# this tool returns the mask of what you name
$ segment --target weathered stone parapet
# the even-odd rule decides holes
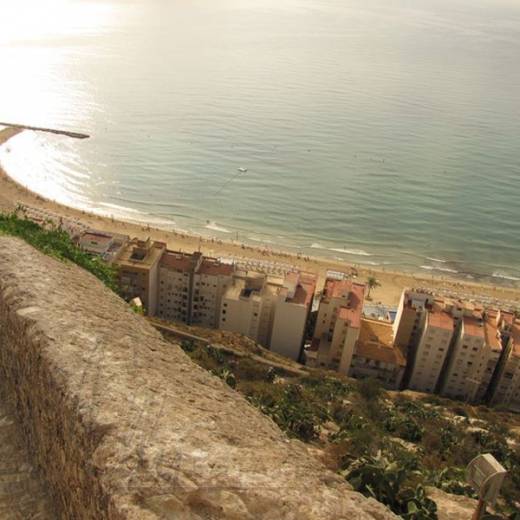
[[[385,507],[350,490],[347,484],[309,455],[301,443],[289,440],[271,420],[249,405],[246,400],[215,377],[193,364],[181,349],[165,342],[157,331],[93,277],[79,268],[48,258],[17,239],[0,236],[0,374],[2,387],[13,397],[26,442],[35,461],[48,482],[62,518],[87,519],[299,519],[396,519]]]

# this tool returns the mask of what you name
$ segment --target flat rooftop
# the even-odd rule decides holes
[[[134,239],[124,246],[120,256],[116,262],[116,264],[122,267],[139,267],[148,269],[155,265],[160,259],[166,248],[166,244],[162,242],[153,242],[149,240],[145,241]]]
[[[112,235],[102,233],[94,232],[85,232],[80,238],[80,243],[89,242],[94,242],[98,244],[105,244],[108,246],[113,239]]]

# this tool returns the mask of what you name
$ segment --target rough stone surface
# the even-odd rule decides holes
[[[396,519],[384,506],[350,490],[347,484],[309,455],[301,443],[288,440],[276,425],[220,380],[193,364],[181,349],[165,342],[157,331],[94,278],[79,268],[48,258],[17,239],[0,236],[0,381],[12,398],[33,459],[48,482],[61,518],[118,519],[316,519]]]
[[[15,416],[4,395],[0,391],[0,520],[54,520],[56,516],[46,489],[34,468],[30,463],[28,454],[23,443]]]
[[[477,506],[477,501],[468,497],[455,495],[447,493],[439,489],[432,487],[428,487],[427,490],[428,497],[432,499],[437,505],[437,514],[439,520],[467,520],[471,518]]]

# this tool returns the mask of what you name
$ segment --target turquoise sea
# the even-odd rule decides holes
[[[511,0],[194,0],[188,2],[177,0],[22,0],[3,7],[0,19],[0,121],[67,128],[92,134],[86,142],[26,131],[0,150],[0,162],[18,181],[57,201],[107,214],[197,233],[343,259],[359,264],[520,284],[520,1]]]

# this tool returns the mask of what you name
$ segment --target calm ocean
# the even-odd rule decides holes
[[[20,182],[58,201],[108,214],[214,236],[317,254],[337,257],[360,264],[520,283],[520,2],[514,0],[154,0],[21,0],[3,7],[0,19],[0,120],[85,131],[93,135],[87,142],[25,132],[0,151],[0,163]]]

